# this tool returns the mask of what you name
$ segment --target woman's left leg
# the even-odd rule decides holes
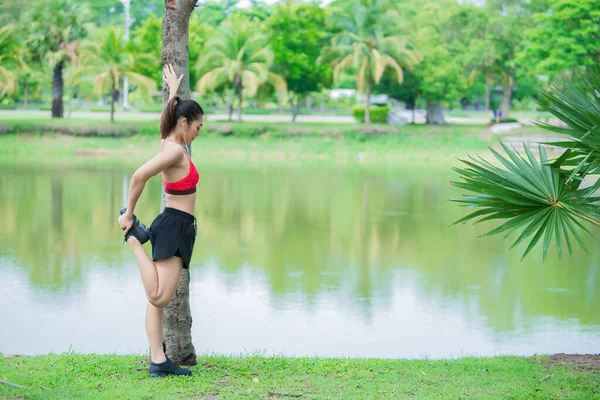
[[[150,297],[146,312],[146,330],[150,347],[151,361],[155,363],[163,363],[166,359],[163,348],[163,331],[164,309],[171,300],[181,278],[182,268],[182,260],[178,257],[172,257],[165,260],[159,260],[154,263],[157,273],[157,285],[160,290],[162,298],[152,302]]]

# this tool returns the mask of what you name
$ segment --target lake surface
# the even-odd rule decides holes
[[[577,248],[572,262],[567,255],[560,263],[554,250],[542,267],[540,250],[521,262],[522,247],[508,252],[509,242],[479,237],[495,224],[447,226],[467,212],[448,200],[462,194],[448,182],[458,177],[448,168],[342,166],[308,163],[297,165],[249,165],[199,164],[201,179],[198,187],[197,214],[200,229],[191,266],[192,337],[198,353],[373,357],[451,357],[471,355],[566,353],[596,353],[600,342],[600,250],[589,240],[590,255]],[[84,353],[146,353],[147,347],[144,325],[145,297],[135,260],[127,244],[123,245],[117,219],[123,200],[123,183],[127,183],[134,169],[100,163],[96,165],[59,167],[0,165],[0,352],[26,354],[73,351]],[[159,210],[161,182],[158,176],[149,182],[135,212],[148,226]]]

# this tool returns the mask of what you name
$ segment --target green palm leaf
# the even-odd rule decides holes
[[[499,167],[484,159],[471,157],[470,160],[459,160],[466,166],[462,168],[457,167],[453,169],[460,174],[462,181],[452,182],[453,185],[471,192],[461,199],[452,200],[464,206],[479,209],[458,220],[454,224],[470,222],[478,223],[496,219],[508,220],[500,226],[490,231],[486,235],[506,233],[502,240],[521,229],[520,234],[510,248],[514,248],[529,239],[528,244],[523,254],[522,259],[542,240],[543,257],[545,261],[552,239],[556,243],[559,257],[562,257],[563,239],[567,242],[568,252],[572,254],[571,240],[572,236],[586,251],[584,242],[576,229],[584,228],[583,221],[600,227],[600,214],[597,206],[600,198],[591,196],[600,186],[600,179],[588,188],[568,184],[570,180],[565,178],[566,174],[560,170],[560,159],[551,164],[543,147],[539,146],[540,158],[539,162],[530,150],[525,146],[525,157],[502,143],[503,149],[507,157],[493,150],[492,152],[496,159],[504,168]]]

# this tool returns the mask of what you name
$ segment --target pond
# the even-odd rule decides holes
[[[521,263],[522,246],[509,252],[510,242],[498,242],[499,237],[479,238],[495,224],[448,226],[467,212],[448,200],[462,194],[448,182],[458,177],[448,167],[418,166],[369,166],[306,162],[293,165],[198,163],[201,175],[196,210],[200,230],[191,266],[192,337],[198,354],[277,354],[293,356],[338,356],[394,358],[435,358],[477,355],[597,352],[600,340],[599,249],[590,238],[590,255],[577,248],[572,260],[567,256],[559,262],[554,249],[543,266],[540,251],[535,250]],[[74,352],[131,354],[147,352],[144,324],[145,297],[135,260],[118,229],[117,218],[123,203],[123,190],[134,169],[102,163],[75,166],[67,162],[51,167],[33,164],[0,165],[0,352],[26,354]],[[149,182],[135,212],[148,225],[159,210],[161,182],[158,176]]]

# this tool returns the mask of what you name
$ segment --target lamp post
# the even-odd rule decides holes
[[[124,38],[125,42],[129,42],[129,30],[131,26],[135,20],[130,17],[130,0],[120,0],[124,7],[125,15],[125,33]],[[128,80],[126,75],[123,80],[123,108],[125,111],[128,107]]]

